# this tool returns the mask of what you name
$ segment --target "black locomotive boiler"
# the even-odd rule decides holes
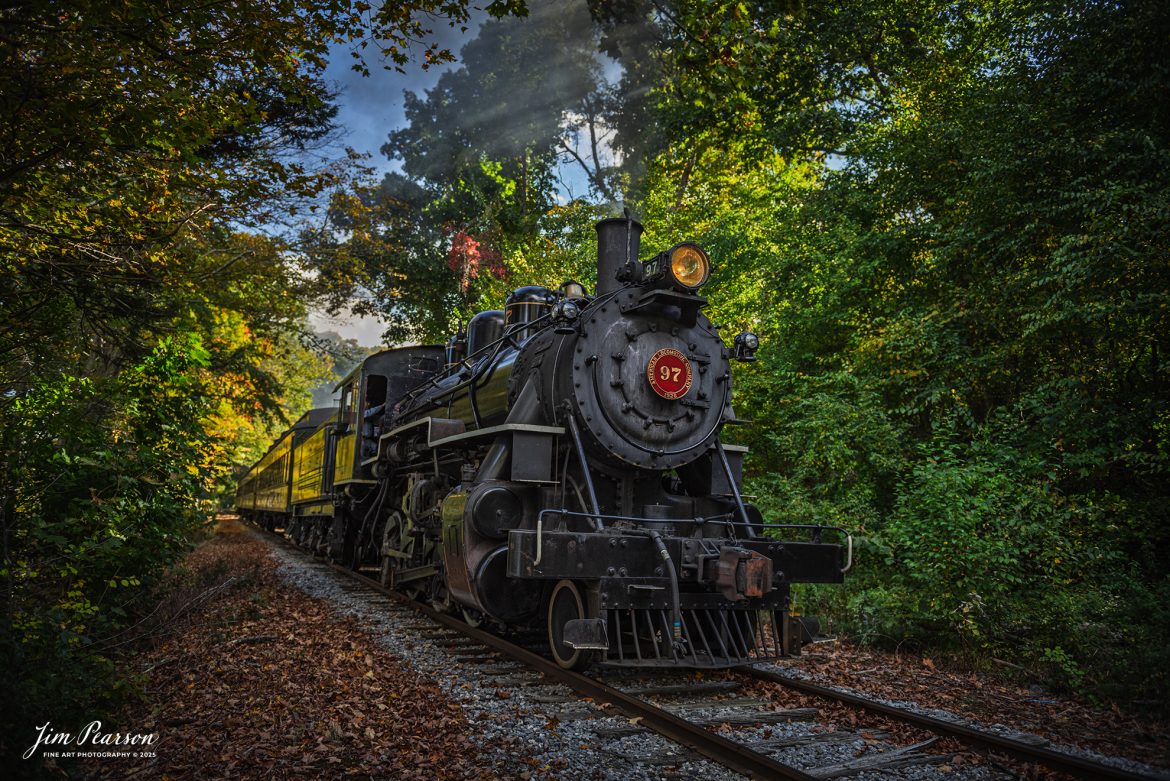
[[[248,486],[263,477],[256,466],[241,485],[240,510],[284,530],[298,542],[351,566],[378,570],[383,583],[463,614],[470,622],[546,627],[551,655],[565,668],[589,665],[724,667],[797,653],[809,630],[789,609],[792,582],[841,582],[849,565],[851,540],[841,530],[770,522],[739,493],[745,448],[723,443],[723,427],[737,422],[731,404],[732,360],[753,360],[759,339],[743,331],[727,346],[702,311],[707,301],[698,292],[711,274],[710,258],[699,246],[685,242],[644,262],[638,259],[642,226],[630,219],[609,219],[598,224],[598,288],[592,296],[574,281],[557,288],[523,287],[510,294],[503,311],[480,312],[444,347],[399,348],[374,355],[343,382],[340,410],[298,442],[290,429],[289,500],[283,511],[249,507]]]

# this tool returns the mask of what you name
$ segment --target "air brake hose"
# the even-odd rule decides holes
[[[671,585],[672,610],[673,614],[673,628],[672,633],[674,641],[680,641],[682,628],[680,597],[677,573],[674,563],[659,532],[655,530],[649,530],[648,534],[653,541],[661,557],[665,563]]]

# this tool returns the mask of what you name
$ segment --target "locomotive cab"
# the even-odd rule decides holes
[[[356,518],[363,518],[377,498],[378,475],[374,472],[380,444],[395,402],[411,388],[435,376],[445,365],[447,356],[445,346],[413,346],[382,351],[370,356],[352,370],[336,387],[340,394],[340,407],[335,431],[327,440],[332,468],[331,480],[333,511],[327,531],[324,527],[314,537],[317,546],[335,560],[351,564],[360,559],[362,545],[371,545],[372,530],[363,528]]]
[[[386,418],[394,404],[405,392],[437,374],[447,362],[447,349],[440,346],[416,346],[381,351],[367,358],[352,370],[334,389],[341,392],[339,422],[335,439],[334,484],[339,486],[372,484],[376,482],[372,469],[378,453],[380,437],[386,429]]]

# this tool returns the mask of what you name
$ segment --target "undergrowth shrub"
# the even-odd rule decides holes
[[[982,444],[963,448],[947,446],[926,450],[898,483],[897,498],[888,514],[875,521],[872,514],[855,542],[855,565],[844,586],[805,586],[797,592],[806,612],[819,614],[829,631],[843,632],[859,642],[907,652],[949,655],[970,667],[990,666],[996,658],[1021,667],[1028,681],[1148,710],[1162,710],[1170,699],[1170,676],[1166,672],[1166,648],[1170,647],[1170,579],[1150,579],[1131,547],[1141,543],[1124,533],[1127,504],[1113,496],[1065,495],[1041,463],[1025,463]],[[783,490],[768,497],[773,513],[783,513]],[[761,482],[761,486],[784,486],[783,480]]]
[[[187,341],[166,339],[137,366],[115,379],[97,381],[65,376],[32,388],[3,410],[3,433],[10,505],[5,508],[5,560],[0,571],[4,606],[0,620],[0,702],[0,746],[3,758],[17,758],[34,741],[33,727],[51,722],[56,729],[71,731],[113,710],[134,687],[119,661],[138,635],[133,631],[151,608],[150,588],[166,567],[185,551],[207,517],[205,457],[213,437],[201,427],[210,401],[194,374],[206,361],[197,338]],[[11,773],[36,775],[38,767],[33,761],[14,764]]]

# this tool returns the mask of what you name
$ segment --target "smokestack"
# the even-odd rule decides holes
[[[640,247],[640,237],[643,231],[642,225],[630,217],[603,219],[596,224],[598,243],[598,278],[596,294],[601,295],[618,290],[621,286],[617,279],[617,273],[624,268],[628,261],[637,261]]]

